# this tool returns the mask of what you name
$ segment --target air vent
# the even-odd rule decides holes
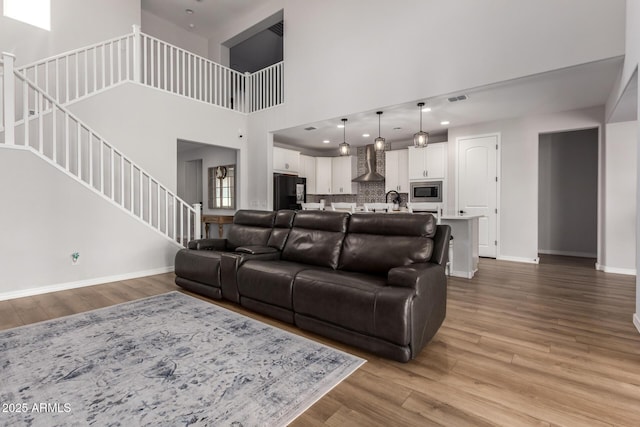
[[[283,35],[283,21],[281,21],[269,27],[269,30],[280,37],[284,36]]]
[[[312,126],[304,128],[304,130],[309,131],[315,130],[318,128]]]
[[[465,100],[466,100],[469,98],[465,95],[458,95],[460,96],[449,97],[448,100],[450,102],[455,102]]]

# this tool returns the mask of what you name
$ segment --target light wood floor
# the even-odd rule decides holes
[[[640,335],[632,324],[635,296],[635,277],[599,273],[591,267],[573,263],[566,266],[556,260],[547,264],[531,265],[482,259],[479,274],[472,280],[450,278],[447,318],[442,328],[417,359],[406,364],[392,362],[322,338],[224,302],[212,302],[364,357],[368,362],[295,421],[294,426],[409,425],[481,426],[490,425],[640,426]],[[145,278],[0,302],[0,330],[179,289],[173,282],[173,273]]]

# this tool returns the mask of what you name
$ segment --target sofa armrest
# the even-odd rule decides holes
[[[276,260],[280,259],[280,252],[274,249],[273,252],[251,254],[238,252],[223,252],[221,255],[220,269],[221,289],[223,298],[238,303],[240,302],[240,296],[238,291],[237,276],[237,272],[243,263],[249,260]]]
[[[429,262],[427,263],[418,263],[400,267],[392,268],[388,273],[387,283],[391,286],[406,287],[413,288],[417,295],[428,293],[430,288],[437,286],[446,286],[446,278],[443,265]]]
[[[188,242],[188,249],[203,250],[226,250],[226,239],[199,239],[197,240],[193,240]]]
[[[233,251],[244,254],[256,255],[261,254],[276,254],[280,252],[275,248],[267,246],[242,246],[237,248]]]
[[[399,267],[391,269],[388,274],[388,286],[412,288],[416,293],[411,304],[411,340],[410,345],[412,358],[416,357],[420,351],[433,337],[443,322],[446,315],[447,293],[447,279],[445,273],[444,266],[437,263],[428,262]]]

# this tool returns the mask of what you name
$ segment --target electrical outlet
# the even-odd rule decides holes
[[[71,254],[71,259],[72,265],[78,265],[80,261],[79,260],[80,256],[79,252],[75,252]]]

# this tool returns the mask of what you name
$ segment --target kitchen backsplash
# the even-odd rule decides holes
[[[334,202],[355,202],[359,205],[366,203],[385,203],[385,181],[382,182],[364,182],[357,183],[358,193],[355,195],[307,195],[307,202],[318,202],[323,198],[327,206]],[[365,173],[365,147],[357,147],[357,177]],[[376,160],[376,171],[384,176],[385,173],[385,153],[377,153]],[[400,193],[401,201],[401,206],[405,206],[408,199],[408,193]],[[391,202],[391,196],[388,201]]]

